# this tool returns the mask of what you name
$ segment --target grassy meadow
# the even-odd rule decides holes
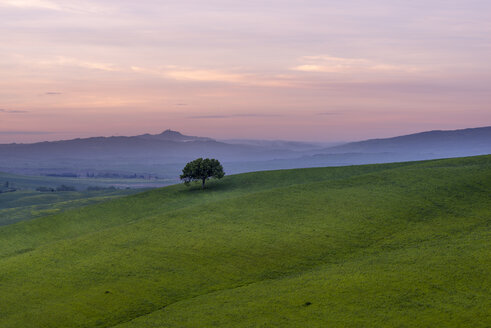
[[[116,327],[120,328],[173,327],[491,327],[491,155],[466,158],[374,165],[286,170],[241,174],[209,182],[207,190],[176,185],[70,210],[53,215],[0,227],[0,327]]]

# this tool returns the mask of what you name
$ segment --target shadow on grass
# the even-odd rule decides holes
[[[200,181],[190,183],[189,185],[178,191],[181,193],[192,193],[215,192],[221,192],[235,190],[240,185],[233,182],[226,178],[219,180],[210,180],[206,182],[204,189],[203,189]]]

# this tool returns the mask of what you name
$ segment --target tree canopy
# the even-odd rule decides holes
[[[197,159],[186,164],[186,165],[182,171],[182,175],[180,175],[180,179],[187,185],[192,181],[202,181],[202,187],[204,190],[206,180],[211,178],[220,179],[225,175],[223,168],[219,161],[217,159],[201,158]]]

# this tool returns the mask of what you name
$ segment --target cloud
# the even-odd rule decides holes
[[[176,70],[168,70],[164,73],[169,77],[177,80],[200,81],[206,81],[213,82],[211,81],[222,82],[226,82],[239,83],[245,81],[245,75],[229,73],[215,70],[191,69],[178,69]]]
[[[220,82],[247,85],[271,87],[283,87],[292,86],[292,82],[285,76],[268,76],[252,73],[232,73],[218,70],[196,69],[172,69],[166,71],[163,73],[166,77],[177,80],[185,81],[208,82]]]
[[[75,13],[106,13],[109,11],[108,8],[100,6],[99,4],[91,3],[87,1],[77,3],[77,1],[60,1],[38,0],[0,0],[0,6],[12,7],[22,9],[38,9],[55,11]]]
[[[56,61],[53,63],[65,66],[73,66],[97,70],[107,71],[111,72],[120,71],[120,69],[109,63],[105,63],[89,61],[81,60],[76,58],[62,57],[58,57]]]
[[[74,67],[111,72],[119,72],[130,71],[127,69],[125,69],[112,63],[87,60],[73,57],[58,56],[48,59],[37,60],[33,60],[26,58],[20,58],[23,65],[29,65],[37,67],[43,66],[49,69],[53,69],[58,66],[67,67]],[[57,95],[61,94],[61,92],[46,92],[45,95]]]
[[[150,75],[155,75],[176,80],[191,81],[220,82],[243,82],[245,76],[240,74],[229,73],[216,70],[198,69],[174,66],[173,64],[162,68],[156,68],[152,69],[136,66],[131,66],[131,71],[138,73]]]
[[[124,72],[124,69],[112,63],[87,60],[82,59],[73,57],[57,56],[51,58],[41,59],[31,59],[25,56],[18,56],[17,60],[24,66],[30,65],[29,66],[39,69],[41,66],[43,69],[54,70],[59,69],[59,67],[63,68],[70,67],[111,72]],[[44,95],[61,95],[61,92],[45,92]]]
[[[339,112],[322,112],[315,114],[319,116],[325,116],[338,115],[342,114]]]
[[[1,131],[0,129],[0,135],[39,135],[52,134],[55,132],[43,131]]]
[[[14,110],[0,109],[0,113],[13,113],[17,114],[22,113],[28,113],[28,111],[22,110]]]
[[[158,76],[164,78],[180,81],[201,82],[220,82],[247,85],[274,87],[281,87],[292,86],[292,82],[289,75],[274,75],[270,76],[247,72],[228,72],[224,70],[203,69],[199,68],[183,67],[172,65],[167,66],[158,68],[148,68],[137,66],[131,66],[130,70],[135,73]]]
[[[182,103],[176,103],[175,106],[188,106],[188,104]]]
[[[3,6],[9,6],[11,7],[26,8],[24,9],[31,8],[45,9],[52,10],[61,11],[62,9],[59,5],[53,2],[44,0],[0,0],[0,5]]]
[[[398,71],[411,72],[419,70],[418,68],[402,65],[396,65],[381,63],[366,59],[360,58],[348,58],[336,57],[325,55],[320,55],[318,56],[307,56],[301,57],[300,61],[304,62],[303,64],[293,67],[292,70],[297,71],[308,72],[331,73],[349,73],[367,71],[365,72],[376,71]]]
[[[280,117],[284,115],[274,114],[260,114],[250,113],[246,113],[244,114],[240,114],[220,115],[199,115],[187,117],[190,119],[220,119],[235,118],[256,117]]]
[[[62,95],[62,93],[60,92],[46,92],[45,95]]]

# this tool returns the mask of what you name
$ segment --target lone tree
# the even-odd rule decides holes
[[[221,179],[225,174],[222,166],[218,160],[214,159],[207,159],[199,158],[186,164],[180,176],[180,180],[181,178],[187,186],[192,181],[202,181],[202,187],[204,190],[206,179],[212,178]]]

